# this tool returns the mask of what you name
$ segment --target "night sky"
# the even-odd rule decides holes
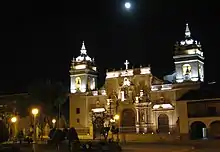
[[[127,58],[133,66],[138,66],[151,64],[153,75],[161,77],[174,71],[173,56],[175,42],[184,38],[185,23],[188,22],[193,37],[201,42],[205,57],[205,77],[206,81],[218,80],[219,50],[220,20],[217,4],[209,4],[208,1],[183,1],[177,0],[173,1],[155,0],[130,0],[132,3],[132,10],[126,11],[123,7],[124,0],[78,0],[69,2],[59,1],[37,1],[33,2],[29,1],[19,1],[16,3],[9,1],[2,6],[0,35],[1,33],[1,45],[0,66],[1,70],[0,81],[0,93],[13,93],[26,92],[29,84],[33,82],[49,79],[53,81],[63,81],[68,87],[69,79],[69,69],[72,58],[79,55],[82,42],[84,40],[86,45],[87,51],[90,57],[94,57],[100,72],[100,82],[104,83],[104,74],[106,69],[117,69],[124,68],[124,62]]]

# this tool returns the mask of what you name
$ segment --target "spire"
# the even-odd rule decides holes
[[[81,49],[80,53],[81,51],[81,55],[82,54],[86,55],[87,53],[85,46],[84,41],[83,41]]]
[[[187,38],[191,37],[191,32],[190,32],[188,23],[186,23],[185,36],[185,38]]]

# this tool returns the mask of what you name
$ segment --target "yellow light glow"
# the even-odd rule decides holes
[[[110,119],[111,124],[112,123],[115,122],[115,119]]]
[[[154,110],[162,108],[160,109],[173,109],[173,106],[170,104],[157,104],[153,106],[153,108]]]
[[[120,117],[117,113],[114,117],[115,120],[119,120]]]
[[[190,54],[195,54],[196,52],[196,50],[195,49],[194,49],[187,50],[187,53]]]
[[[183,75],[190,74],[191,74],[191,69],[192,69],[190,64],[185,64],[182,66],[183,74]],[[187,72],[188,72],[188,73],[187,74]]]
[[[86,65],[84,64],[80,65],[75,66],[75,69],[79,70],[80,69],[85,69],[86,67]]]
[[[17,119],[16,117],[12,117],[11,120],[12,123],[14,123],[18,120]]]
[[[56,123],[56,119],[52,119],[52,123],[55,124]]]
[[[75,80],[75,86],[77,90],[79,90],[81,86],[81,78],[80,77],[76,77]]]
[[[40,112],[39,111],[37,108],[33,108],[32,110],[32,114],[35,115],[36,115]]]
[[[104,112],[105,110],[105,108],[96,108],[91,110],[95,113],[97,113]]]

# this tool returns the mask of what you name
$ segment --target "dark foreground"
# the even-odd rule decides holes
[[[158,144],[138,143],[129,143],[121,145],[122,149],[122,151],[129,152],[219,152],[220,146],[220,144],[219,147],[210,146],[206,146],[204,143],[203,146],[198,146],[175,144],[162,144],[156,143]],[[37,145],[36,150],[36,152],[53,152],[57,151],[64,152],[70,152],[66,143],[65,143],[61,145],[59,150],[58,151],[54,145],[41,144]],[[80,151],[86,151],[90,152],[95,151],[99,152],[103,151],[107,152],[108,151],[117,152],[117,150],[113,148],[113,145],[102,145],[102,149],[90,150],[81,149]],[[16,144],[14,146],[19,148],[21,152],[31,152],[32,150],[32,146],[27,144],[21,144],[23,145]],[[11,150],[6,148],[7,149],[0,150],[0,152],[15,152],[19,149],[15,149]],[[12,147],[12,144],[8,144],[10,145],[6,145],[3,147]],[[74,148],[73,152],[77,151]]]
[[[83,151],[94,152],[104,151],[108,152],[109,151],[120,152],[122,151],[121,147],[118,143],[114,142],[106,143],[108,142],[88,142],[74,143],[71,148],[66,141],[64,142],[58,146],[57,146],[54,144],[47,144],[43,143],[41,144],[37,144],[35,147],[36,151],[45,152],[59,151],[66,152],[79,152]],[[29,151],[31,152],[32,150],[33,145],[32,144],[28,144],[22,143],[24,144],[2,144],[0,147],[0,152],[29,152]]]

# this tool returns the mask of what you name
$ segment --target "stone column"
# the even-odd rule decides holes
[[[147,110],[149,109],[145,108],[144,111],[144,119],[145,123],[149,123],[147,122],[148,120],[147,116],[148,118]]]
[[[140,125],[138,124],[140,124],[139,120],[140,122],[139,114],[139,110],[140,109],[136,108],[136,133],[139,133],[140,129]]]
[[[140,119],[139,121],[140,117],[139,119],[139,110],[140,109],[136,108],[136,112],[137,116],[136,114],[137,119],[136,117],[136,123],[140,124],[139,123]]]
[[[144,123],[145,121],[144,129],[144,133],[147,133],[148,119],[148,114],[147,110],[149,109],[145,108],[144,109]]]

